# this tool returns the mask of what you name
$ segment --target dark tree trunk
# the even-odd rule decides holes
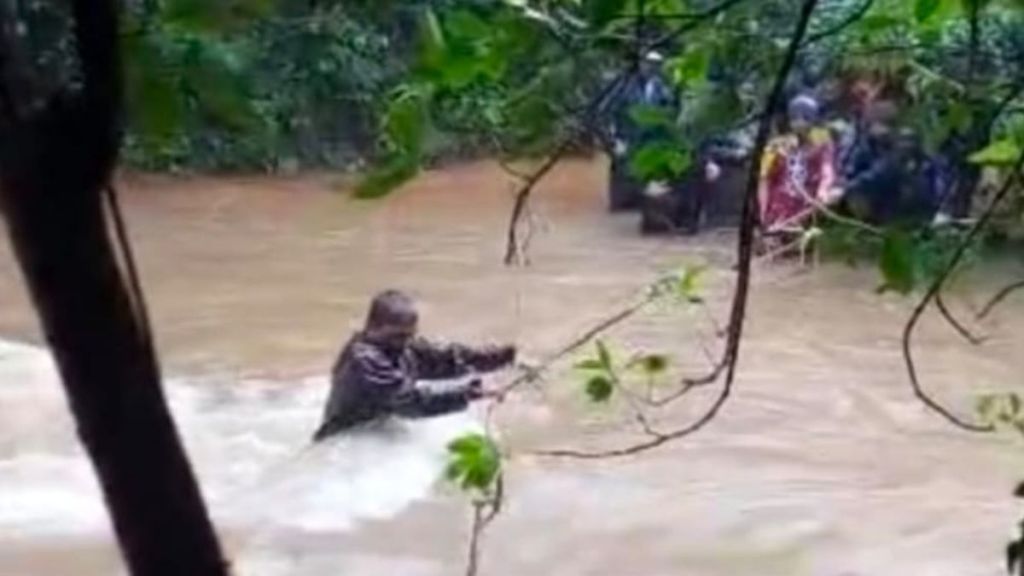
[[[20,116],[14,106],[5,106],[0,144],[0,197],[11,240],[59,370],[80,437],[96,471],[126,564],[133,575],[220,576],[228,571],[188,461],[178,437],[161,388],[156,358],[146,329],[118,267],[104,218],[102,190],[107,186],[119,146],[120,84],[117,43],[117,4],[113,1],[75,0],[72,9],[84,86],[80,91],[62,93],[39,110]],[[4,82],[5,104],[18,99],[17,87]],[[3,79],[10,79],[13,62],[6,60]]]

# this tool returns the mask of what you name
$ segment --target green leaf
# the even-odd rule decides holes
[[[690,7],[688,0],[646,0],[646,13],[655,16],[675,16],[687,12]]]
[[[487,492],[491,490],[501,470],[501,459],[500,452],[491,438],[481,434],[469,434],[453,441],[448,445],[449,462],[446,468],[445,476],[448,480],[457,484],[464,490]]]
[[[971,107],[963,102],[952,102],[946,120],[949,125],[951,133],[965,134],[969,131],[973,122],[973,116]]]
[[[458,91],[466,88],[485,72],[484,60],[476,55],[449,55],[441,68],[441,74],[440,79],[445,87]]]
[[[584,0],[584,6],[591,24],[598,29],[602,28],[619,15],[623,13],[626,5],[626,0]]]
[[[594,402],[599,403],[606,402],[611,398],[614,387],[612,380],[608,376],[602,375],[595,375],[587,381],[585,390],[588,397]]]
[[[415,176],[419,170],[419,160],[406,155],[396,155],[382,164],[372,169],[361,181],[357,186],[354,194],[357,199],[374,199],[382,197],[390,193]]]
[[[429,6],[424,9],[421,15],[420,27],[419,60],[422,67],[429,69],[439,68],[443,63],[447,49],[444,33],[439,20],[433,9]]]
[[[687,52],[682,56],[670,60],[668,65],[674,84],[680,87],[688,87],[706,80],[712,55],[705,45]]]
[[[384,132],[392,152],[408,156],[412,159],[418,159],[422,152],[423,144],[429,120],[428,104],[429,100],[429,88],[421,85],[408,85],[400,88],[392,99],[384,116]]]
[[[905,295],[911,292],[914,288],[916,283],[915,264],[914,256],[915,250],[913,241],[909,234],[901,231],[892,231],[887,234],[884,240],[879,266],[884,279],[884,283],[879,291],[893,291]]]
[[[689,167],[691,163],[691,156],[677,144],[664,141],[658,141],[645,144],[631,152],[629,168],[631,175],[643,181],[672,180],[682,175]]]
[[[976,402],[976,409],[979,415],[983,417],[988,417],[993,410],[996,401],[996,397],[990,394],[986,394],[979,397]]]
[[[697,303],[703,300],[699,294],[699,287],[698,282],[706,267],[697,266],[685,267],[679,278],[677,286],[677,292],[680,297],[691,303]]]
[[[991,143],[985,148],[975,153],[970,156],[970,161],[975,164],[994,165],[1011,165],[1016,163],[1020,160],[1022,152],[1021,148],[1016,142],[1011,139],[1002,139]]]
[[[259,120],[252,107],[252,101],[243,76],[228,62],[219,59],[218,55],[208,54],[201,63],[189,67],[185,81],[191,88],[197,99],[199,106],[208,119],[233,130],[242,131],[254,129]]]
[[[889,14],[872,14],[861,19],[857,26],[860,29],[867,32],[877,32],[901,25],[904,21],[899,17]]]
[[[639,363],[644,372],[649,376],[653,376],[662,374],[667,370],[669,361],[666,356],[658,354],[650,354],[641,358]]]
[[[931,19],[938,12],[942,5],[942,0],[915,0],[914,13],[917,22],[923,23]]]
[[[628,112],[631,120],[641,127],[648,128],[670,128],[675,126],[675,121],[669,109],[661,106],[656,106],[648,104],[637,104],[630,107]]]
[[[605,365],[601,361],[597,359],[586,359],[576,364],[575,367],[578,370],[582,370],[593,371],[595,370],[602,371],[606,369]]]
[[[128,35],[122,47],[123,52],[126,105],[129,120],[145,146],[154,147],[165,145],[180,134],[185,115],[185,102],[180,88],[181,70],[166,64],[158,48],[147,35]]]
[[[448,15],[445,20],[445,29],[454,37],[466,42],[477,42],[488,40],[492,34],[492,29],[490,26],[469,10],[455,10]]]
[[[596,345],[598,353],[598,360],[602,368],[610,372],[613,368],[613,360],[610,352],[603,340],[597,340]]]

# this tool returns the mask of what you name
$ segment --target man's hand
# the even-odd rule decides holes
[[[479,400],[485,397],[482,380],[478,378],[475,378],[469,382],[467,386],[467,395],[471,402],[472,401]]]
[[[839,202],[843,197],[846,191],[840,187],[832,187],[832,188],[825,190],[822,195],[821,200],[825,205],[833,205]]]
[[[502,395],[500,391],[489,390],[485,389],[482,382],[479,378],[474,379],[468,384],[467,395],[470,401],[477,401],[487,399],[500,399]]]
[[[512,364],[516,361],[517,355],[517,347],[514,345],[507,345],[497,349],[496,353],[502,365],[505,366]]]
[[[528,381],[535,381],[539,379],[544,368],[537,361],[518,360],[515,364],[514,369],[522,373],[523,377]]]
[[[720,178],[722,171],[720,166],[716,162],[708,160],[705,165],[705,174],[704,174],[706,182],[716,182]]]

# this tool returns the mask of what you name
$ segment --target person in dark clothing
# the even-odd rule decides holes
[[[714,186],[722,175],[722,166],[740,161],[745,153],[736,139],[729,136],[720,136],[707,139],[695,152],[696,160],[681,177],[670,183],[659,186],[648,186],[644,193],[641,208],[641,234],[652,234],[679,233],[685,235],[694,235],[698,233],[705,216],[705,208],[710,202]]]
[[[612,211],[631,210],[640,206],[644,184],[633,177],[630,171],[630,152],[653,142],[674,140],[675,135],[672,128],[663,124],[645,125],[637,122],[634,116],[636,108],[644,106],[665,111],[669,116],[674,118],[679,108],[678,98],[661,71],[663,56],[653,52],[647,54],[642,61],[637,72],[629,77],[611,106],[612,120],[611,132],[612,148],[610,174],[609,206]]]
[[[451,379],[498,370],[515,362],[516,350],[513,346],[477,349],[459,345],[436,345],[417,337],[418,314],[411,298],[400,291],[385,291],[374,298],[363,330],[353,336],[343,349],[332,371],[332,383],[321,426],[314,435],[314,441],[318,442],[355,426],[392,415],[410,418],[430,417],[465,410],[471,402],[490,396],[478,380],[445,388],[434,388],[424,385],[423,381]]]
[[[926,222],[934,217],[948,184],[947,174],[940,157],[926,155],[910,131],[894,131],[891,126],[875,123],[870,127],[868,136],[853,154],[846,177],[844,201],[847,211],[859,218],[878,225],[884,225],[899,221]]]

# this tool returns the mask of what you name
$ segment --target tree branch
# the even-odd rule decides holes
[[[941,291],[936,294],[935,301],[938,309],[949,325],[953,327],[963,338],[973,345],[977,346],[983,344],[986,338],[976,336],[968,329],[951,313],[946,304]]]
[[[1012,192],[1015,181],[1021,179],[1021,170],[1024,164],[1023,154],[1014,167],[1010,175],[989,206],[961,242],[954,254],[945,268],[931,285],[925,295],[916,307],[905,325],[902,341],[903,354],[907,371],[914,394],[924,405],[956,427],[973,432],[991,432],[995,428],[991,425],[980,425],[963,420],[928,394],[922,387],[917,371],[912,349],[912,340],[923,313],[938,296],[945,284],[963,259],[972,244],[992,219],[999,204]]]
[[[998,291],[985,305],[977,314],[976,317],[979,321],[988,317],[994,310],[998,306],[1005,300],[1014,293],[1024,288],[1024,279],[1010,284]]]
[[[539,365],[531,367],[523,374],[501,388],[497,394],[497,401],[501,402],[512,392],[523,385],[535,381],[554,364],[569,355],[577,351],[601,334],[629,319],[655,300],[656,296],[649,294],[642,299],[626,307],[612,315],[602,320],[575,338],[560,349],[546,358]]]
[[[121,88],[118,19],[119,4],[111,0],[74,0],[70,6],[81,79],[77,86],[67,86],[16,117],[5,119],[0,141],[0,198],[9,236],[58,369],[79,436],[97,477],[128,572],[148,576],[180,575],[222,576],[228,569],[161,388],[159,370],[139,313],[142,298],[133,299],[117,260],[103,210],[103,194],[117,160],[121,133]],[[11,76],[4,73],[2,91],[8,95],[25,87],[8,85]],[[123,224],[114,222],[116,237],[125,238]]]
[[[521,262],[521,254],[519,236],[519,225],[531,196],[535,188],[555,167],[569,151],[579,130],[579,126],[570,128],[570,134],[565,137],[563,141],[548,157],[542,165],[527,178],[517,192],[507,231],[506,253],[504,259],[505,265],[513,265]],[[584,111],[580,123],[585,129],[591,124],[593,117],[600,113],[603,108],[605,102],[615,96],[625,80],[629,75],[629,71],[623,71],[618,74],[599,94],[592,99]]]
[[[505,482],[503,473],[499,472],[495,482],[494,494],[481,500],[473,502],[473,515],[467,557],[466,576],[475,576],[479,574],[482,540],[487,529],[502,511],[504,503]]]

